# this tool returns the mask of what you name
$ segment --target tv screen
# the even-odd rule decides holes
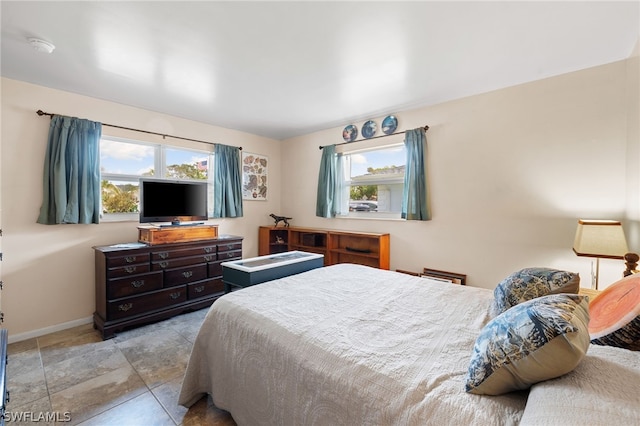
[[[208,220],[208,182],[200,182],[171,181],[146,178],[141,178],[139,187],[140,195],[140,223],[159,222],[169,222],[173,225],[178,225],[182,222],[204,220]]]

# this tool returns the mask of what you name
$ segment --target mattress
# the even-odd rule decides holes
[[[320,424],[343,425],[414,425],[439,424],[513,425],[519,423],[527,398],[527,391],[492,397],[469,394],[464,391],[464,382],[473,345],[480,331],[489,319],[489,309],[493,294],[490,290],[444,283],[438,284],[427,282],[419,277],[352,264],[339,264],[280,279],[227,294],[213,304],[196,339],[180,393],[179,403],[189,407],[205,394],[210,394],[216,406],[230,412],[239,425],[303,425]]]

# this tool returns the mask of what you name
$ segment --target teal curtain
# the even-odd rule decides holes
[[[320,217],[331,218],[341,213],[342,202],[341,204],[343,187],[341,155],[336,155],[335,144],[323,147],[318,180],[316,211],[316,216]]]
[[[407,153],[407,159],[405,173],[403,194],[402,211],[401,217],[408,220],[431,220],[431,213],[429,204],[425,161],[426,137],[424,127],[405,131],[405,145]]]
[[[100,180],[99,147],[102,125],[100,123],[78,118],[55,115],[51,119],[48,138],[48,142],[44,165],[43,182],[43,201],[37,222],[43,224],[82,224],[99,223],[101,197]]]
[[[214,167],[214,195],[213,218],[230,217],[243,217],[242,191],[242,176],[240,168],[240,148],[219,144],[215,144]]]

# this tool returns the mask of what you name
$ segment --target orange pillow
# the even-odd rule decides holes
[[[640,273],[623,278],[611,285],[594,298],[589,307],[590,314],[589,331],[591,343],[608,346],[616,346],[640,352]]]

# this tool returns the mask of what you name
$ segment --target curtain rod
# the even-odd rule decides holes
[[[386,137],[406,133],[403,131],[399,131],[401,132],[396,132],[391,134],[387,134],[359,140],[359,141],[368,140]],[[335,144],[333,145],[338,146],[348,144],[354,142],[359,142],[354,140],[354,141],[339,143],[340,144]],[[425,132],[428,131],[429,127],[430,126],[426,125],[422,128],[424,128]],[[321,150],[325,147],[323,146],[319,146],[319,149]]]
[[[159,133],[151,131],[144,130],[132,128],[110,124],[104,123],[100,123],[104,126],[116,128],[138,132],[160,136],[164,139],[168,137],[183,140],[190,141],[212,145],[215,145],[215,143],[206,141],[188,138],[166,134]],[[40,116],[48,116],[51,118],[53,118],[55,114],[45,112],[39,109],[36,113]],[[238,148],[242,151],[242,146]]]

